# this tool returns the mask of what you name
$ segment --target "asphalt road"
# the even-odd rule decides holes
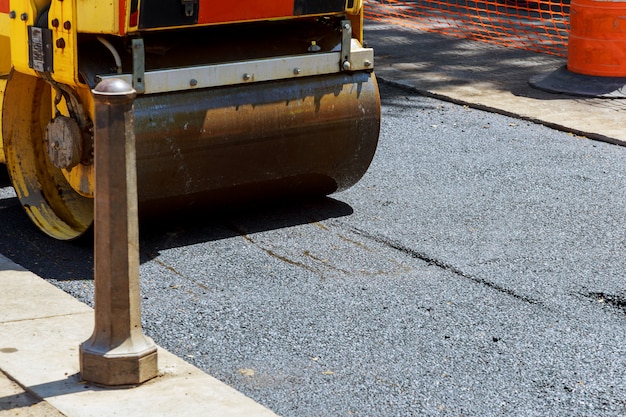
[[[624,277],[626,242],[626,148],[578,137],[527,122],[427,98],[382,85],[383,119],[379,150],[368,173],[354,188],[319,201],[194,218],[172,219],[141,226],[143,319],[146,332],[159,344],[284,416],[621,416],[626,414],[626,296]],[[0,183],[0,252],[84,301],[92,303],[92,259],[90,239],[69,243],[54,242],[36,232],[25,218],[2,173]]]

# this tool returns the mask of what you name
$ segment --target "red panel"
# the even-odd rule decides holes
[[[119,33],[120,35],[124,35],[126,27],[126,0],[119,0]]]
[[[0,13],[6,13],[8,14],[10,10],[10,6],[9,1],[11,0],[0,0]]]
[[[213,0],[200,0],[199,5],[199,10],[198,23],[202,24],[252,20],[293,16],[294,0],[239,0],[235,1]]]

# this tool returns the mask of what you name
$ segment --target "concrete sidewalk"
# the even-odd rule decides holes
[[[101,388],[81,381],[78,366],[78,346],[90,336],[93,326],[93,310],[40,278],[0,255],[0,370],[0,416],[65,416],[70,417],[153,416],[276,416],[272,412],[230,387],[164,350],[158,349],[160,376],[140,386],[131,388]]]
[[[236,391],[165,351],[159,350],[161,376],[139,387],[130,389],[102,389],[81,382],[78,373],[78,345],[91,334],[93,313],[90,308],[0,255],[0,371],[0,412],[0,417],[11,416],[139,416],[208,415],[231,416],[270,416],[274,414]],[[366,26],[366,42],[376,50],[375,71],[380,80],[414,89],[424,94],[541,123],[579,135],[626,145],[626,100],[590,99],[547,93],[531,88],[527,82],[530,77],[557,69],[566,61],[561,58],[414,31],[390,25],[368,22]]]
[[[376,22],[367,22],[365,26],[365,42],[375,50],[375,72],[380,80],[407,87],[435,97],[532,121],[589,138],[622,144],[626,144],[626,99],[609,99],[587,98],[548,93],[529,87],[528,80],[533,76],[550,73],[566,63],[566,59],[522,50],[492,45],[480,42],[443,36]]]

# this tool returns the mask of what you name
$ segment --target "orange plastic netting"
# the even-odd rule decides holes
[[[366,0],[365,5],[365,15],[367,19],[378,20],[415,28],[420,30],[476,40],[538,52],[546,53],[565,57],[567,52],[567,41],[569,29],[569,0],[482,0],[478,1],[466,0]]]

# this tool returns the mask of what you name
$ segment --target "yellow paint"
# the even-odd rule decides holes
[[[11,58],[10,41],[8,37],[0,36],[0,76],[6,75],[10,72],[11,64]]]
[[[362,45],[363,41],[363,9],[361,8],[359,14],[349,14],[348,17],[351,22],[352,28],[352,37],[358,40]]]
[[[77,13],[78,31],[82,33],[113,34],[119,33],[119,1],[115,0],[80,0],[77,4]]]
[[[82,196],[92,198],[94,197],[95,179],[94,164],[88,165],[80,164],[70,169],[62,169],[61,172],[73,190]],[[93,98],[88,87],[82,85],[76,90],[84,107],[88,114],[91,120],[94,120],[94,107]],[[62,115],[69,116],[69,112],[67,108],[65,100],[62,100],[55,110],[52,102],[50,103],[52,114],[57,109]]]
[[[347,13],[355,15],[359,14],[362,12],[363,4],[363,0],[354,0],[352,8],[347,8],[346,11]]]
[[[10,40],[11,59],[13,67],[19,71],[28,74],[35,74],[28,66],[29,57],[28,44],[28,32],[27,27],[33,25],[35,19],[39,10],[49,3],[49,0],[11,0],[10,5],[11,10],[16,12],[16,19],[8,19],[8,29]],[[2,15],[5,20],[9,15]],[[21,20],[23,15],[26,20]]]
[[[4,91],[6,84],[6,79],[4,78],[0,78],[0,114],[1,116],[4,95]],[[6,160],[2,144],[2,117],[0,117],[0,163],[6,163]]]
[[[10,30],[9,26],[10,24],[10,20],[7,14],[0,13],[0,37],[8,37],[10,34]]]
[[[74,86],[78,83],[77,64],[78,60],[77,53],[77,34],[76,5],[76,1],[65,1],[53,0],[49,12],[49,23],[56,19],[60,23],[55,29],[50,23],[49,25],[52,29],[52,41],[54,53],[53,61],[54,71],[52,76],[55,81]]]
[[[10,5],[11,10],[16,12],[16,19],[8,19],[8,26],[10,41],[10,45],[12,64],[18,71],[30,74],[35,74],[29,67],[28,62],[29,55],[28,50],[28,32],[27,27],[33,24],[39,10],[40,10],[51,0],[11,0]],[[26,20],[21,20],[23,15]]]
[[[53,64],[54,69],[52,76],[56,81],[71,85],[76,85],[78,81],[77,70],[77,34],[76,1],[68,1],[54,0],[50,3],[49,18],[49,27],[52,28]],[[11,9],[16,11],[17,17],[8,21],[10,40],[11,61],[16,70],[26,74],[35,75],[34,71],[29,68],[28,27],[33,25],[38,11],[49,1],[43,0],[32,1],[24,0],[11,0]],[[58,20],[58,25],[55,29],[51,23],[54,19]],[[26,20],[21,19],[22,15],[26,16]],[[0,66],[3,62],[0,58]]]
[[[2,142],[2,117],[1,117],[4,94],[4,90],[6,85],[6,74],[9,73],[11,65],[10,46],[10,42],[8,36],[0,36],[0,163],[6,163]],[[6,28],[5,23],[4,15],[0,14],[0,28],[4,28],[8,29],[8,18],[6,21]]]
[[[26,0],[11,0],[11,10],[16,11],[17,17],[9,20],[11,58],[13,67],[18,71],[30,74],[35,74],[28,66],[29,57],[28,50],[28,39],[27,26],[32,25],[36,14],[36,7],[33,2]],[[19,16],[25,15],[27,19],[23,21]]]
[[[54,211],[44,204],[39,205],[41,206],[31,206],[25,207],[26,212],[34,223],[43,231],[53,238],[60,240],[70,240],[76,238],[75,234],[68,230],[67,226],[59,219]]]

